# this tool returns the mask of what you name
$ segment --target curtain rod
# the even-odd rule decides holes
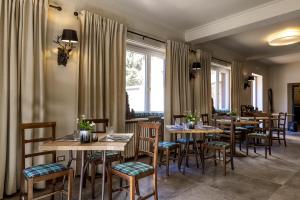
[[[214,60],[215,60],[229,64],[233,64],[231,62],[221,59],[214,57],[211,58]]]
[[[49,4],[49,7],[53,8],[59,11],[62,11],[62,7],[61,6],[57,6]]]
[[[163,43],[165,44],[166,42],[155,38],[151,37],[138,33],[137,33],[133,31],[127,30],[128,33],[130,33],[143,37],[143,39],[146,38],[153,40],[158,42]]]

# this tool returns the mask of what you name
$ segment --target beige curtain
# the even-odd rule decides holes
[[[210,114],[212,110],[211,99],[211,63],[212,57],[210,53],[202,50],[197,50],[196,53],[197,61],[201,63],[201,69],[197,75],[194,81],[194,110],[203,114],[207,113]]]
[[[238,113],[236,114],[240,114],[241,99],[243,88],[243,73],[242,75],[243,65],[244,63],[240,61],[235,60],[232,62],[231,69],[231,109],[232,111]]]
[[[175,114],[183,114],[184,112],[191,111],[190,87],[189,72],[189,46],[183,43],[168,40],[167,43],[166,59],[165,80],[165,124],[167,125],[172,123],[172,116]],[[167,138],[167,135],[164,137]]]
[[[0,97],[0,161],[0,199],[2,199],[4,193],[9,195],[15,193],[19,185],[20,167],[20,146],[19,123],[24,122],[43,121],[44,117],[44,107],[45,102],[44,95],[44,54],[46,43],[46,33],[48,0],[1,0],[0,3],[0,47]]]
[[[125,68],[126,46],[126,39],[127,29],[124,25],[112,20],[87,11],[82,11],[80,15],[80,25],[81,29],[80,46],[79,87],[79,113],[80,115],[84,114],[89,117],[96,118],[109,118],[111,127],[112,125],[116,131],[125,131],[125,112],[126,108],[125,83]]]

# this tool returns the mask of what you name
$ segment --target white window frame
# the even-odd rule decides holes
[[[254,76],[254,81],[252,81],[251,86],[251,98],[252,104],[253,106],[258,108],[259,110],[263,110],[263,76],[258,74],[252,73],[253,78]],[[261,99],[260,106],[258,104],[258,99],[260,95]],[[261,82],[261,88],[259,88],[259,82]]]
[[[225,91],[228,95],[225,101],[228,106],[228,110],[232,109],[231,108],[231,67],[227,65],[222,65],[218,63],[214,62],[211,62],[211,70],[212,70],[216,71],[217,75],[216,80],[216,96],[219,97],[219,73],[222,72],[226,73],[229,72],[228,75],[228,81],[226,87],[226,91]],[[219,106],[219,98],[216,98],[218,99],[213,101],[217,101],[216,104],[218,107],[214,109],[218,110],[220,109]]]
[[[164,61],[164,73],[165,75],[165,51],[162,49],[135,42],[130,40],[127,41],[127,45],[126,52],[131,51],[143,54],[145,55],[145,90],[144,107],[144,111],[141,112],[157,112],[155,111],[150,111],[150,107],[151,79],[151,56],[155,56],[163,59]],[[164,89],[165,87],[165,77],[164,75],[163,85]],[[161,111],[164,112],[164,111],[165,110]]]

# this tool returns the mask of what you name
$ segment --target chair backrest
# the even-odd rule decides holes
[[[209,115],[207,114],[201,114],[201,118],[203,123],[203,125],[209,125]]]
[[[146,122],[139,122],[138,125],[138,131],[136,134],[136,141],[135,156],[135,160],[137,160],[140,154],[149,156],[153,161],[152,163],[155,170],[157,166],[158,152],[159,132],[161,124],[160,123]],[[139,147],[143,146],[143,148]]]
[[[286,125],[287,113],[284,113],[280,112],[278,116],[278,126],[277,124],[278,128],[285,129]]]
[[[101,119],[87,119],[87,121],[92,122],[94,122],[96,125],[96,130],[93,132],[102,133],[106,133],[106,127],[108,127],[109,123],[109,119],[105,118]]]
[[[185,119],[187,115],[180,114],[178,115],[173,115],[173,123],[174,125],[175,121],[179,119],[180,121],[180,123],[182,123],[186,121],[186,119]]]
[[[55,163],[56,161],[56,151],[49,151],[35,152],[27,154],[26,155],[25,148],[26,144],[30,144],[44,142],[56,140],[55,139],[56,122],[43,122],[39,123],[24,123],[20,125],[21,136],[22,146],[22,152],[21,169],[21,173],[25,167],[25,161],[27,158],[31,158],[39,156],[48,155],[52,155],[52,162]],[[51,128],[51,136],[47,137],[40,138],[36,138],[35,139],[34,134],[36,134],[36,129],[45,129],[47,128]],[[26,130],[32,130],[32,139],[26,139]]]

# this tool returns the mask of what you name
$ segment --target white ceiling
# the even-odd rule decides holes
[[[210,42],[214,44],[237,52],[249,60],[254,60],[266,63],[267,64],[283,64],[291,62],[295,62],[300,61],[300,55],[299,57],[300,49],[300,43],[295,44],[286,46],[278,46],[276,47],[268,45],[267,38],[270,34],[289,28],[297,27],[300,28],[300,15],[299,17],[286,21],[282,21],[278,23],[266,26],[256,29],[250,31],[244,32],[212,41]]]
[[[90,4],[101,7],[113,8],[117,10],[121,10],[126,13],[131,13],[136,16],[151,19],[159,22],[175,29],[179,29],[180,31],[184,31],[191,28],[202,25],[220,18],[260,5],[272,0],[88,0],[88,2]],[[80,0],[83,1],[87,1],[87,0]]]

